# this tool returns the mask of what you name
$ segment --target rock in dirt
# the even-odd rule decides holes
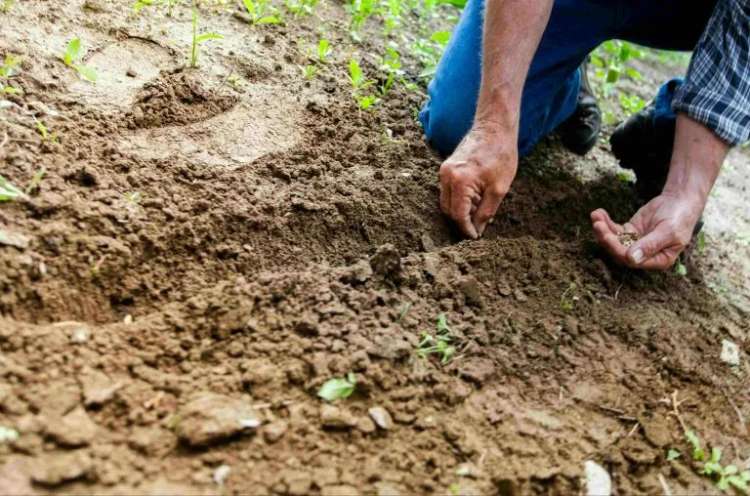
[[[427,233],[423,233],[420,238],[421,244],[424,251],[427,252],[435,251],[436,245],[432,238]]]
[[[740,362],[740,351],[738,346],[734,342],[724,339],[722,342],[722,348],[720,356],[721,360],[731,366],[739,366]]]
[[[461,377],[476,383],[481,384],[487,381],[495,373],[495,366],[491,360],[484,358],[472,358],[462,365],[460,369],[460,373]]]
[[[112,381],[107,375],[99,371],[93,370],[88,370],[81,378],[81,384],[83,392],[84,404],[88,406],[102,405],[112,399],[117,391],[122,387],[122,383]]]
[[[370,260],[370,264],[375,273],[385,277],[389,277],[396,276],[401,270],[401,257],[394,245],[389,243],[379,246]]]
[[[344,269],[340,279],[344,282],[351,284],[358,283],[360,284],[365,282],[371,278],[373,274],[373,268],[367,260],[361,260],[356,263]]]
[[[222,464],[213,471],[212,477],[213,481],[218,485],[223,485],[226,479],[229,475],[231,471],[231,467],[225,464]]]
[[[3,229],[0,229],[0,245],[10,246],[24,250],[24,249],[28,248],[30,242],[30,238],[24,235]]]
[[[368,412],[369,415],[378,427],[384,430],[388,430],[392,428],[393,424],[393,421],[391,416],[387,409],[379,406],[376,406],[369,409]]]
[[[322,405],[320,412],[321,423],[323,427],[333,429],[347,429],[357,425],[357,420],[351,413],[333,405]]]
[[[605,469],[595,462],[589,460],[585,462],[584,467],[586,486],[586,492],[587,496],[610,496],[612,491],[612,485],[610,476]]]
[[[76,452],[56,453],[46,454],[36,460],[35,465],[32,469],[31,477],[34,482],[44,485],[51,486],[56,486],[66,482],[78,479],[83,477],[92,469],[92,462],[88,454],[82,451],[74,451]]]
[[[288,423],[282,420],[278,420],[270,423],[263,428],[263,435],[266,442],[270,443],[274,443],[281,439],[284,435],[288,429]]]
[[[376,426],[373,420],[369,417],[360,417],[357,421],[357,426],[356,424],[357,429],[363,433],[368,434],[375,432]]]
[[[646,439],[656,447],[663,448],[667,447],[672,441],[671,431],[666,421],[661,417],[647,418],[641,415],[638,420],[643,428]]]
[[[62,417],[55,417],[48,419],[48,423],[46,427],[46,434],[61,446],[70,447],[76,447],[88,445],[96,436],[97,426],[91,419],[88,414],[81,406]]]
[[[203,392],[197,394],[183,407],[179,411],[176,432],[179,439],[193,446],[202,446],[219,441],[240,433],[248,429],[254,429],[261,425],[261,420],[256,411],[245,401],[214,393]]]
[[[481,308],[484,306],[484,302],[481,291],[480,284],[474,276],[469,275],[460,277],[456,282],[456,286],[464,295],[467,304]]]
[[[29,475],[30,467],[30,460],[22,457],[13,456],[4,463],[0,468],[0,486],[3,494],[31,496],[38,494],[31,485],[31,480]]]
[[[287,470],[282,473],[281,477],[287,487],[287,494],[294,496],[304,496],[309,494],[313,481],[311,475],[305,472],[293,470]]]

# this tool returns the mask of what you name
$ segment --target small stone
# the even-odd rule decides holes
[[[54,453],[44,455],[37,460],[32,470],[31,477],[33,481],[43,485],[54,486],[84,477],[92,468],[92,463],[90,458],[85,452],[79,451],[74,452]]]
[[[517,290],[514,290],[513,294],[517,301],[522,302],[528,301],[528,297],[524,294],[524,292],[519,289],[515,289]]]
[[[479,282],[477,280],[474,276],[463,276],[459,278],[456,285],[460,291],[464,294],[467,304],[482,308],[484,303]]]
[[[610,496],[612,491],[612,485],[610,476],[605,469],[595,462],[589,460],[585,462],[584,467],[586,486],[586,492],[587,496]]]
[[[423,233],[420,239],[422,247],[425,252],[430,252],[435,250],[436,248],[435,242],[433,240],[427,233]]]
[[[726,363],[731,366],[735,366],[735,367],[740,365],[740,351],[738,346],[734,342],[724,339],[722,342],[722,349],[720,357],[722,361]]]
[[[357,425],[357,421],[350,413],[332,405],[322,405],[320,412],[320,416],[323,427],[335,429],[347,429]]]
[[[368,417],[360,417],[357,421],[356,427],[360,431],[366,434],[370,434],[376,430],[376,426],[372,419]]]
[[[288,425],[286,421],[278,420],[270,423],[263,428],[263,435],[265,440],[269,443],[274,443],[283,437],[288,429]]]
[[[368,413],[377,426],[383,430],[387,430],[391,429],[393,425],[393,421],[391,416],[389,412],[384,407],[376,406],[369,409]]]
[[[495,371],[495,367],[493,362],[486,358],[475,357],[466,361],[460,368],[460,376],[466,379],[481,385],[494,375]]]
[[[128,325],[133,323],[133,319],[132,315],[128,314],[124,317],[123,322],[124,324]]]
[[[70,447],[76,447],[88,445],[96,436],[97,426],[82,407],[78,407],[69,413],[60,418],[50,418],[46,427],[46,434],[61,446]]]
[[[219,441],[240,433],[245,430],[257,428],[261,423],[260,418],[254,409],[245,401],[218,394],[206,392],[202,392],[194,395],[188,403],[180,409],[177,415],[178,420],[176,428],[176,433],[179,439],[193,446],[202,446]]]
[[[30,242],[30,238],[24,235],[10,231],[2,229],[0,229],[0,245],[5,245],[14,247],[22,250],[28,248]]]
[[[401,258],[399,253],[395,246],[391,244],[384,244],[377,248],[375,253],[370,260],[370,264],[374,272],[383,276],[390,276],[398,274],[401,270]]]
[[[132,68],[128,68],[126,72],[126,76],[133,78],[134,78],[137,76],[137,72]]]
[[[81,385],[83,390],[84,404],[88,406],[102,405],[111,400],[116,392],[122,387],[122,383],[112,381],[108,376],[101,372],[96,370],[90,370],[81,377]]]
[[[214,482],[218,485],[223,485],[226,479],[229,475],[231,471],[231,467],[227,465],[223,464],[214,470],[212,477]]]
[[[90,335],[90,329],[84,324],[79,322],[70,321],[66,322],[61,322],[53,324],[53,327],[59,329],[68,336],[71,343],[76,344],[81,344],[86,343]]]

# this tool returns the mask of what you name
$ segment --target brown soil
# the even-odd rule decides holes
[[[661,493],[660,474],[676,494],[717,491],[693,469],[670,399],[676,390],[683,419],[708,443],[725,448],[724,460],[744,467],[750,457],[748,367],[747,313],[716,298],[694,266],[688,276],[634,273],[611,265],[594,243],[587,214],[602,205],[623,220],[635,208],[632,188],[608,174],[584,185],[572,168],[597,168],[605,147],[583,162],[549,141],[527,160],[501,212],[482,241],[462,241],[438,211],[436,173],[440,160],[424,144],[413,116],[424,95],[399,89],[369,113],[357,110],[344,71],[351,50],[359,49],[366,71],[374,69],[382,41],[351,45],[342,21],[290,20],[288,27],[251,28],[225,12],[203,12],[203,23],[227,39],[203,45],[200,70],[183,68],[191,21],[186,13],[132,16],[129,2],[23,1],[3,17],[0,55],[12,52],[24,57],[23,72],[13,82],[24,89],[0,113],[2,175],[24,186],[42,165],[48,173],[29,199],[0,205],[0,229],[28,237],[28,246],[0,246],[0,425],[17,430],[19,438],[0,444],[0,485],[7,493],[186,494],[257,494],[574,493],[581,490],[584,460],[596,460],[611,473],[618,494]],[[421,332],[433,330],[438,314],[446,313],[459,353],[448,366],[415,357]],[[53,58],[73,35],[81,36],[101,79],[93,88]],[[337,51],[313,81],[305,81],[297,66],[308,63],[300,38],[312,46],[322,25]],[[330,408],[315,396],[321,383],[356,372],[356,394]],[[740,345],[743,362],[733,370],[718,358],[725,337]],[[57,142],[41,140],[34,126],[35,117],[58,135]],[[324,19],[344,19],[340,4],[320,5]],[[681,449],[682,459],[667,462],[667,449]],[[240,84],[228,84],[230,74],[240,75]]]

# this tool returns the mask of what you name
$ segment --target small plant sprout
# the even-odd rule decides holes
[[[361,110],[366,110],[373,106],[377,102],[377,98],[373,95],[369,95],[363,94],[364,90],[374,83],[370,80],[366,80],[363,72],[358,62],[352,58],[349,63],[348,67],[349,71],[349,79],[352,86],[352,93],[355,100]]]
[[[42,167],[36,171],[29,183],[26,189],[26,194],[30,194],[35,191],[38,190],[44,177],[46,173],[46,167]]]
[[[352,395],[356,387],[356,374],[349,372],[345,378],[331,378],[322,385],[317,394],[319,397],[329,402],[332,402],[341,399],[346,399]]]
[[[693,460],[702,464],[701,474],[711,477],[715,482],[718,489],[722,491],[726,491],[733,487],[744,494],[750,494],[750,470],[740,471],[736,465],[729,465],[725,466],[721,464],[722,453],[722,449],[718,447],[713,447],[709,457],[702,447],[699,437],[691,429],[685,432],[686,439],[693,449],[692,454]]]
[[[136,191],[135,192],[131,192],[125,193],[124,197],[128,203],[134,206],[139,204],[142,199],[142,195],[140,192]]]
[[[25,196],[25,194],[6,179],[0,175],[0,202],[5,202],[14,200]]]
[[[74,38],[68,42],[65,52],[61,58],[66,66],[73,68],[82,78],[87,80],[90,82],[95,83],[98,75],[94,69],[85,65],[81,64],[83,56],[82,44],[80,38]]]
[[[561,296],[560,301],[560,307],[563,311],[568,312],[572,311],[574,308],[576,303],[579,299],[576,293],[577,287],[576,283],[570,283],[566,289]]]
[[[37,130],[41,136],[43,141],[49,141],[55,143],[57,142],[57,134],[54,132],[50,132],[49,128],[41,121],[35,119],[35,126]]]
[[[679,276],[683,277],[687,276],[688,272],[687,268],[681,260],[677,260],[674,266],[674,273]]]
[[[401,79],[404,73],[400,59],[400,55],[396,48],[392,47],[388,47],[385,54],[381,60],[380,65],[380,69],[385,72],[386,76],[385,80],[380,87],[380,93],[384,96],[388,93],[397,79]]]
[[[433,334],[426,331],[422,333],[422,336],[417,348],[417,354],[422,360],[434,355],[439,358],[442,365],[448,364],[453,358],[456,352],[456,348],[451,344],[453,340],[452,332],[447,323],[447,319],[445,314],[439,314],[437,321],[436,330]]]
[[[260,24],[278,24],[282,23],[281,17],[276,9],[270,4],[268,0],[242,0],[245,8],[253,25]]]
[[[681,454],[679,450],[673,449],[669,449],[666,457],[667,461],[672,461],[676,460],[681,457]]]
[[[20,64],[20,59],[19,59],[11,54],[7,54],[0,68],[0,94],[15,94],[20,92],[20,89],[10,85],[8,82],[10,78],[17,74],[17,70]]]
[[[350,34],[353,39],[358,42],[361,40],[359,33],[360,30],[366,20],[377,11],[377,0],[352,0],[352,2],[346,6],[351,16],[350,29]]]
[[[450,38],[450,33],[446,31],[436,31],[427,39],[418,39],[413,45],[412,50],[423,65],[423,69],[419,76],[421,78],[431,78],[434,74],[439,60]]]
[[[317,58],[319,62],[325,64],[332,51],[330,43],[327,39],[322,38],[318,43],[317,50]]]
[[[304,66],[300,66],[300,68],[305,78],[306,79],[310,80],[314,78],[317,72],[317,67],[311,64],[309,64]]]
[[[198,34],[198,14],[196,9],[193,9],[192,16],[192,43],[190,59],[190,67],[196,68],[198,64],[199,46],[203,43],[210,40],[218,40],[223,39],[223,35],[213,32]]]
[[[286,0],[285,4],[287,9],[293,14],[298,17],[305,15],[312,15],[314,8],[317,4],[319,0]]]

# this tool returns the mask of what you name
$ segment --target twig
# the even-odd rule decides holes
[[[672,492],[664,477],[660,472],[658,475],[658,479],[662,487],[664,494],[664,496],[672,496]]]
[[[670,399],[671,399],[672,412],[669,413],[675,416],[679,422],[682,428],[684,433],[687,433],[689,429],[687,427],[682,417],[679,412],[679,406],[686,400],[684,399],[678,401],[677,396],[679,391],[675,390],[672,395]]]
[[[629,437],[633,435],[641,425],[640,422],[636,422],[633,427],[627,435],[627,437]]]

